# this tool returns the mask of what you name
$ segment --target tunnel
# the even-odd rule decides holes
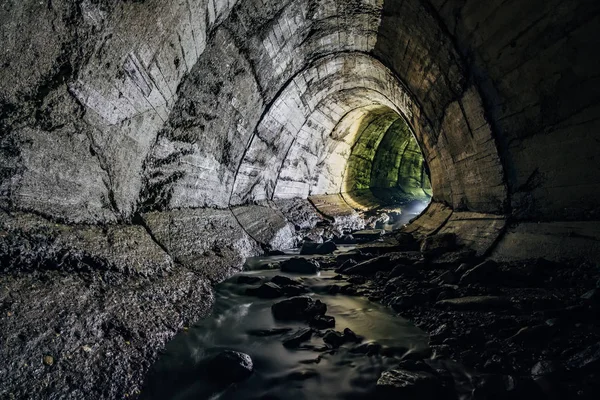
[[[600,3],[596,1],[438,0],[3,0],[0,5],[0,354],[0,398],[65,399],[144,398],[164,349],[218,307],[220,285],[248,272],[248,260],[289,255],[290,249],[337,249],[317,262],[359,287],[354,291],[417,325],[431,336],[429,352],[419,358],[407,356],[374,379],[383,398],[406,396],[443,399],[448,393],[422,391],[445,387],[434,364],[442,356],[488,375],[469,375],[469,399],[487,399],[492,386],[510,398],[593,399],[600,362],[600,326],[595,316],[600,305],[600,257],[599,66]],[[470,332],[468,338],[446,337],[452,329]],[[496,343],[495,356],[484,352],[484,343]],[[315,337],[339,334],[315,330]],[[509,357],[520,359],[508,371]]]

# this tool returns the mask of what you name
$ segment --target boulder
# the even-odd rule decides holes
[[[267,282],[256,288],[248,288],[245,293],[248,295],[266,299],[272,299],[283,296],[283,292],[281,287],[271,282]]]
[[[301,248],[300,253],[302,255],[323,255],[330,254],[337,250],[337,245],[331,241],[327,241],[323,243],[308,242],[304,242]]]
[[[253,373],[253,363],[251,357],[247,354],[235,351],[228,350],[220,353],[208,362],[207,371],[211,378],[223,382],[239,382],[248,378]]]
[[[568,360],[566,365],[569,370],[583,370],[581,369],[597,370],[600,366],[600,343],[597,343],[574,355]]]
[[[270,279],[271,282],[280,286],[293,285],[299,285],[299,282],[295,279],[280,275],[277,275]]]
[[[287,348],[296,348],[300,346],[300,344],[311,339],[313,333],[312,329],[308,328],[303,328],[293,333],[287,337],[283,341],[283,346]]]
[[[422,400],[429,399],[443,399],[447,397],[442,395],[444,390],[441,380],[435,375],[431,373],[422,371],[409,371],[401,369],[394,369],[383,373],[377,382],[377,393],[384,397],[403,399],[418,399]]]
[[[310,319],[309,324],[311,326],[317,329],[324,329],[331,328],[335,327],[335,318],[331,316],[321,315],[317,315]]]
[[[319,263],[315,260],[309,260],[305,258],[295,257],[288,260],[286,260],[280,263],[280,268],[282,272],[286,272],[304,274],[314,274],[318,272],[320,267]]]
[[[469,284],[477,283],[482,284],[493,282],[496,278],[498,273],[498,265],[495,261],[491,260],[487,260],[465,272],[461,278],[459,283],[464,285]]]
[[[338,348],[346,342],[346,340],[343,334],[339,332],[332,330],[328,330],[323,337],[323,341],[327,344],[334,348]]]
[[[327,310],[327,306],[319,300],[315,300],[307,296],[298,296],[273,304],[271,308],[274,318],[280,320],[297,320],[304,321],[318,315],[324,315]]]

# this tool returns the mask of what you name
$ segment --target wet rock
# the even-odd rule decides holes
[[[342,287],[338,285],[330,285],[326,287],[327,294],[328,293],[334,295],[340,293]]]
[[[346,342],[360,343],[363,339],[363,338],[359,336],[349,328],[345,328],[343,332],[343,335]]]
[[[428,301],[428,296],[420,293],[414,293],[410,295],[399,296],[395,297],[391,300],[390,305],[395,311],[399,312],[408,308],[421,305]]]
[[[228,350],[218,354],[208,363],[207,371],[211,378],[223,382],[239,382],[248,378],[253,373],[253,363],[251,357],[244,353]]]
[[[307,296],[298,296],[273,304],[271,308],[274,318],[280,320],[307,320],[317,315],[324,315],[327,310],[327,306],[319,300],[315,300]]]
[[[569,370],[579,370],[588,369],[592,370],[600,368],[600,343],[596,343],[582,351],[575,354],[568,360],[566,365]]]
[[[409,265],[396,265],[392,270],[390,273],[389,278],[401,277],[408,278],[413,278],[418,276],[419,274],[418,269],[413,266]]]
[[[304,328],[297,331],[287,337],[283,341],[283,346],[287,348],[295,348],[299,347],[301,343],[305,342],[311,339],[313,333],[312,329],[308,328]]]
[[[379,271],[385,271],[389,270],[394,266],[391,262],[391,257],[388,255],[384,255],[364,261],[343,270],[337,272],[342,273],[348,275],[360,275],[369,276],[374,274]]]
[[[509,338],[509,340],[515,343],[529,343],[536,342],[541,343],[547,340],[554,330],[549,326],[545,324],[541,324],[539,325],[523,327],[517,333]]]
[[[301,248],[300,255],[324,255],[333,253],[337,249],[337,245],[331,241],[326,241],[328,242],[320,243],[308,242],[304,242]]]
[[[457,283],[458,281],[458,277],[451,271],[446,271],[432,281],[432,283],[440,285],[447,284],[452,285]]]
[[[280,275],[277,275],[272,278],[271,279],[270,281],[280,286],[293,285],[299,285],[299,282],[295,279]]]
[[[240,284],[255,284],[261,281],[265,277],[256,276],[242,275],[237,278],[237,283]]]
[[[354,259],[349,259],[345,261],[344,261],[342,265],[338,267],[335,271],[338,273],[342,273],[352,267],[358,264],[358,262]]]
[[[384,234],[384,230],[380,229],[372,229],[368,230],[365,230],[357,231],[353,233],[353,237],[357,239],[364,240],[376,240],[380,238]]]
[[[502,309],[508,309],[512,307],[512,303],[508,298],[500,296],[471,296],[466,297],[437,301],[436,307],[444,309],[467,311],[486,311]]]
[[[472,268],[471,264],[466,263],[462,263],[456,268],[455,273],[460,276],[461,276],[466,272]]]
[[[284,261],[280,263],[280,267],[281,271],[286,272],[296,273],[303,274],[314,274],[318,272],[320,267],[319,263],[315,260],[309,260],[305,258],[295,257],[288,260]]]
[[[248,295],[266,299],[272,299],[283,296],[283,292],[281,287],[272,282],[267,282],[256,288],[248,288],[245,293]]]
[[[282,292],[287,296],[298,296],[304,294],[308,292],[308,289],[303,286],[299,285],[287,285],[282,287]]]
[[[317,329],[324,329],[331,328],[335,327],[335,318],[331,316],[321,315],[316,315],[309,321],[309,325]]]
[[[327,344],[335,348],[337,348],[344,344],[346,340],[343,334],[337,331],[332,330],[328,330],[323,337],[323,341]]]
[[[287,333],[293,330],[291,329],[293,328],[275,328],[273,329],[267,329],[251,330],[247,331],[247,334],[253,336],[260,337],[264,337],[275,336]]]
[[[544,360],[537,363],[532,367],[531,371],[532,377],[540,377],[544,376],[546,377],[554,375],[564,372],[564,366],[556,361]]]
[[[366,283],[367,279],[363,276],[351,276],[347,281],[352,284],[362,284]]]
[[[355,347],[350,350],[351,353],[365,354],[369,356],[375,355],[379,354],[382,348],[380,344],[373,342],[369,343],[364,343],[359,345]]]
[[[446,324],[442,324],[432,332],[431,331],[430,338],[430,343],[435,344],[439,344],[452,335],[452,329]]]
[[[453,233],[445,233],[431,236],[425,238],[421,243],[420,251],[428,257],[434,257],[453,250],[457,247],[456,239],[456,235]]]
[[[460,284],[467,284],[478,283],[482,284],[492,282],[496,279],[498,272],[498,265],[495,261],[491,260],[487,260],[482,263],[465,272],[460,280]]]
[[[377,382],[377,393],[382,396],[388,396],[391,398],[414,399],[443,399],[447,397],[443,396],[444,389],[441,380],[432,373],[421,371],[409,371],[401,369],[394,369],[383,373]]]
[[[581,296],[581,299],[586,300],[586,301],[595,305],[600,305],[600,290],[598,289],[594,289],[587,292]]]

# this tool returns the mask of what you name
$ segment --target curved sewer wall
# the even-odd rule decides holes
[[[73,1],[4,1],[0,7],[2,51],[0,55],[0,250],[3,306],[11,317],[0,320],[4,343],[0,356],[11,364],[0,371],[4,391],[21,395],[28,382],[38,382],[26,391],[42,397],[52,387],[67,388],[67,376],[80,388],[67,395],[79,399],[91,387],[101,388],[97,397],[120,397],[147,371],[138,360],[152,357],[182,325],[205,314],[212,304],[212,285],[239,271],[245,259],[266,249],[289,248],[325,215],[348,228],[355,227],[355,210],[369,211],[400,195],[432,195],[432,205],[405,230],[420,239],[437,233],[455,233],[459,245],[502,261],[535,257],[596,260],[600,252],[598,222],[600,192],[597,131],[598,86],[596,80],[599,3],[592,1],[572,2],[550,1],[481,3],[475,0],[460,1],[308,0]],[[395,115],[409,127],[424,158],[422,165],[395,137],[375,133],[391,132]],[[82,347],[93,351],[76,354],[77,362],[57,363],[53,369],[39,367],[40,348],[63,359]],[[344,133],[379,115],[378,129],[357,142],[347,140]],[[131,355],[112,362],[106,360],[119,351]],[[154,315],[157,323],[131,316]]]

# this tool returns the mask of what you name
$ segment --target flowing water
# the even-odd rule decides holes
[[[285,275],[296,279],[309,289],[308,295],[327,304],[327,315],[335,316],[337,332],[349,328],[364,338],[364,342],[375,341],[388,349],[387,356],[357,354],[350,351],[354,345],[344,345],[340,349],[323,352],[324,340],[316,335],[301,349],[288,349],[281,344],[285,334],[267,337],[258,337],[248,333],[252,330],[280,328],[306,329],[307,323],[275,321],[271,313],[271,305],[284,299],[266,300],[245,295],[245,290],[253,285],[238,284],[237,276],[216,286],[216,302],[211,315],[177,336],[170,342],[154,367],[142,395],[146,399],[239,399],[371,399],[377,379],[383,371],[391,368],[406,351],[421,351],[427,348],[427,335],[404,319],[396,316],[388,309],[365,298],[326,294],[325,286],[340,282],[331,279],[336,274],[325,270],[314,276],[286,274],[273,270],[256,270],[270,263],[290,256],[256,258],[248,260],[245,275],[254,275],[269,278],[276,275]],[[248,353],[252,358],[255,370],[250,378],[238,384],[221,386],[205,378],[201,368],[202,361],[225,349]]]

